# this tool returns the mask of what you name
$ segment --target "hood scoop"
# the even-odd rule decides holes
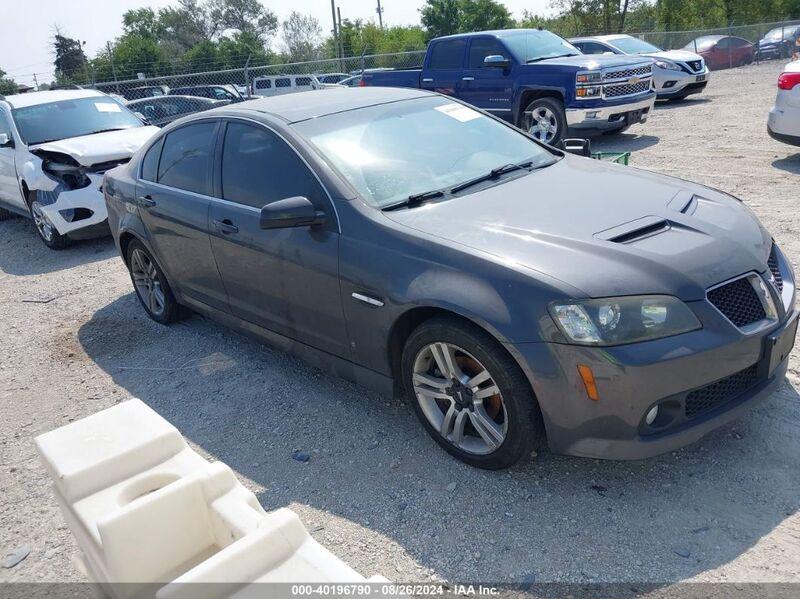
[[[648,216],[596,233],[593,237],[614,243],[625,244],[629,244],[661,234],[670,230],[674,223],[661,217],[655,216]]]

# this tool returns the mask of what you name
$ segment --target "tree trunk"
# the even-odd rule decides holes
[[[621,10],[620,15],[618,33],[623,33],[625,25],[626,18],[629,6],[629,0],[624,0]]]

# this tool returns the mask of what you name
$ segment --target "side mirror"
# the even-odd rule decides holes
[[[312,227],[323,224],[326,218],[324,213],[315,209],[314,205],[305,197],[298,196],[272,202],[262,207],[260,218],[260,229],[267,229],[294,228],[308,226]]]
[[[485,57],[483,63],[485,68],[498,68],[505,69],[510,66],[510,60],[502,55],[490,55]]]
[[[145,125],[146,125],[150,124],[146,116],[140,112],[136,111],[138,112],[134,112],[134,115],[142,121]]]
[[[11,139],[9,135],[5,133],[0,133],[0,148],[14,148],[14,143],[13,139]]]
[[[591,156],[591,144],[589,139],[573,138],[571,139],[563,139],[561,145],[563,150],[566,152],[572,153],[580,156],[589,157]]]

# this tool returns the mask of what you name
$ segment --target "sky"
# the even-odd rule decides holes
[[[52,51],[50,45],[56,25],[68,36],[87,42],[84,47],[88,56],[92,57],[108,42],[121,34],[122,15],[126,10],[148,6],[158,8],[174,4],[176,0],[6,0],[3,4],[3,34],[0,38],[0,67],[19,83],[34,84],[34,72],[40,83],[52,80]],[[327,34],[332,27],[330,0],[261,0],[263,4],[277,14],[280,20],[287,17],[293,10],[316,17]],[[384,11],[384,24],[395,25],[415,24],[419,22],[419,9],[425,0],[381,0]],[[376,0],[337,0],[343,18],[376,20]],[[501,0],[516,17],[521,17],[524,9],[541,14],[549,12],[550,0]]]

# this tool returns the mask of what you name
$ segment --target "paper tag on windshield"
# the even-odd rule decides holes
[[[111,102],[105,102],[101,103],[97,102],[95,104],[96,109],[100,112],[121,112],[121,107],[119,104]]]
[[[435,107],[436,110],[461,122],[466,122],[482,117],[480,113],[460,104],[454,103],[444,105]]]

